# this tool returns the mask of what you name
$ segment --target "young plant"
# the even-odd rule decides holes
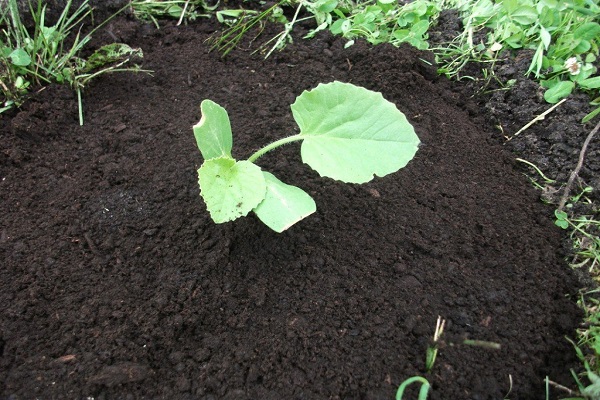
[[[420,376],[416,376],[409,378],[403,382],[399,387],[396,394],[396,400],[403,400],[404,392],[408,386],[414,383],[420,383],[421,387],[418,394],[418,400],[426,400],[431,386],[427,379]]]
[[[425,366],[427,372],[431,372],[432,369],[436,360],[439,346],[439,342],[444,330],[445,324],[446,321],[441,318],[441,316],[438,316],[433,338],[433,343],[427,348],[426,355],[426,359]]]
[[[418,148],[419,140],[412,126],[394,104],[385,100],[381,94],[351,84],[336,82],[319,84],[315,89],[303,92],[291,106],[293,116],[300,129],[300,133],[274,142],[257,151],[246,160],[238,161],[232,157],[232,135],[229,118],[226,110],[211,100],[204,100],[201,104],[202,119],[193,128],[197,144],[205,161],[198,171],[201,194],[214,223],[222,223],[234,220],[253,211],[264,224],[279,233],[316,211],[316,205],[311,196],[300,188],[283,183],[272,174],[261,169],[255,162],[262,155],[284,144],[301,141],[301,155],[303,161],[323,176],[349,183],[364,183],[373,179],[374,175],[382,177],[403,168],[414,156]]]

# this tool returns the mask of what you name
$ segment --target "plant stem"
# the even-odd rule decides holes
[[[300,134],[295,135],[278,140],[260,149],[253,154],[248,158],[248,161],[253,162],[259,158],[266,153],[276,148],[281,146],[295,141],[299,141],[305,138]]]

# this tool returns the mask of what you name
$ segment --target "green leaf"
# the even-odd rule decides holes
[[[229,117],[226,110],[216,103],[210,100],[204,100],[201,104],[201,110],[202,116],[199,122],[193,128],[195,138],[198,146],[205,160],[221,157],[231,157],[232,141],[232,134]]]
[[[329,13],[336,9],[338,2],[337,0],[327,0],[318,5],[317,10],[323,13]]]
[[[585,40],[580,40],[578,44],[572,49],[573,54],[582,54],[587,52],[587,51],[591,49],[591,44],[589,41]]]
[[[551,41],[551,35],[548,31],[547,29],[542,26],[540,26],[540,38],[543,44],[545,49],[547,50],[550,45]]]
[[[198,171],[201,193],[212,218],[215,223],[221,223],[233,220],[246,215],[264,199],[266,192],[266,185],[264,175],[259,167],[248,161],[241,161],[237,162],[233,159],[228,157],[207,159]]]
[[[572,81],[559,81],[554,85],[547,90],[544,94],[544,99],[549,103],[553,104],[570,95],[575,85]]]
[[[567,229],[568,227],[568,222],[565,220],[555,220],[555,225],[563,229]]]
[[[600,76],[595,76],[597,77],[590,78],[580,81],[578,81],[578,84],[582,87],[586,89],[596,89],[600,88]]]
[[[419,37],[423,36],[428,30],[430,25],[428,20],[421,20],[420,21],[414,24],[410,30],[412,35]]]
[[[586,40],[592,40],[596,39],[597,40],[600,35],[600,24],[593,22],[587,22],[578,27],[574,32],[575,37],[579,39]]]
[[[301,150],[302,160],[323,176],[350,183],[362,183],[370,181],[374,175],[383,176],[395,172],[406,165],[414,157],[420,142],[412,126],[394,104],[384,99],[382,94],[346,83],[334,82],[327,84],[321,84],[312,90],[303,92],[291,106],[293,115],[301,130],[300,134],[304,139]]]
[[[17,48],[9,54],[12,63],[17,66],[22,66],[22,67],[30,65],[31,61],[32,61],[30,56],[29,55],[25,50],[21,48]]]
[[[599,114],[600,114],[600,107],[598,107],[588,114],[582,119],[582,123],[587,123]]]
[[[528,6],[523,6],[516,9],[510,16],[513,20],[522,25],[529,25],[533,24],[538,20],[538,14],[534,7]]]
[[[266,194],[264,200],[253,210],[260,220],[276,232],[280,233],[316,211],[316,205],[312,197],[300,188],[283,183],[270,173],[263,172],[266,183]]]
[[[132,57],[143,57],[143,53],[141,49],[135,49],[123,43],[112,43],[103,46],[98,49],[90,56],[89,56],[85,62],[85,66],[84,71],[88,72],[98,68],[119,62]]]

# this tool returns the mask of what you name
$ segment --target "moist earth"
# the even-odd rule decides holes
[[[549,217],[553,208],[545,206],[490,122],[489,110],[467,94],[469,89],[438,77],[431,54],[408,47],[372,46],[360,41],[345,50],[344,41],[325,34],[306,42],[298,31],[293,44],[266,60],[251,51],[248,39],[224,59],[205,42],[219,27],[214,21],[200,20],[187,26],[154,27],[119,16],[100,33],[99,40],[119,40],[144,49],[143,67],[154,71],[151,75],[115,74],[98,78],[84,92],[85,126],[78,125],[76,98],[68,88],[51,86],[38,93],[21,108],[0,118],[0,197],[3,207],[0,243],[0,399],[139,399],[392,399],[401,381],[418,374],[432,383],[431,399],[545,399],[545,377],[572,388],[570,369],[578,366],[574,350],[565,337],[573,337],[582,315],[576,305],[578,282],[564,261],[560,233]],[[317,212],[282,234],[273,233],[253,216],[220,225],[213,224],[199,195],[196,169],[203,163],[190,127],[200,119],[199,104],[206,97],[227,108],[234,133],[234,157],[243,158],[274,139],[297,133],[289,106],[301,92],[334,80],[349,82],[380,92],[404,112],[423,142],[407,168],[364,185],[350,185],[320,177],[301,162],[298,146],[292,144],[262,157],[259,164],[285,181],[303,188],[317,201]],[[438,356],[431,373],[425,370],[425,356],[439,316],[447,321]],[[462,344],[466,338],[500,344],[500,350]],[[278,27],[267,27],[267,34],[276,34]]]

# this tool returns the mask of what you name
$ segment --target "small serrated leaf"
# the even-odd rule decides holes
[[[266,192],[266,185],[264,176],[260,168],[249,161],[237,161],[232,158],[226,157],[207,159],[198,171],[200,190],[208,210],[214,222],[221,223],[233,220],[246,215],[264,199]]]

